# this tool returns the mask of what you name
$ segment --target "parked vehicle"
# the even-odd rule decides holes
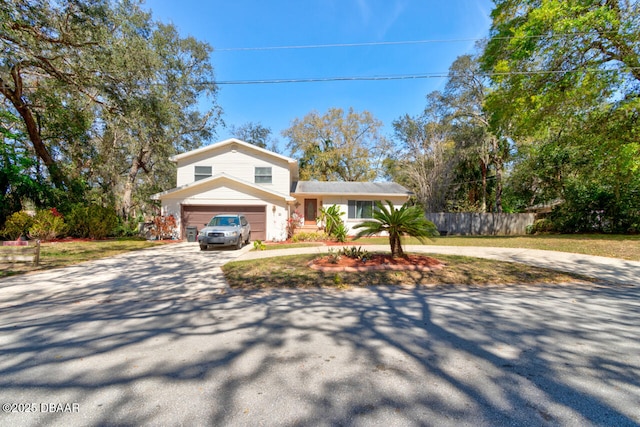
[[[243,244],[248,244],[251,236],[251,227],[245,216],[241,214],[224,214],[214,216],[198,234],[198,241],[201,250],[206,250],[210,246],[235,246],[236,250],[242,248]]]

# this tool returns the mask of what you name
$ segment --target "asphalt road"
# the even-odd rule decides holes
[[[199,251],[197,245],[181,243],[40,274],[0,279],[0,425],[22,426],[59,425],[283,425],[480,426],[513,425],[640,426],[640,288],[637,284],[584,286],[461,288],[437,289],[379,288],[342,291],[314,290],[232,294],[227,291],[218,266],[240,254],[234,251]]]

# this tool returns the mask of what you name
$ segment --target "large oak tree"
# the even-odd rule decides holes
[[[216,89],[210,59],[211,47],[190,37],[182,38],[173,26],[154,21],[149,13],[143,10],[139,1],[75,0],[52,2],[45,0],[0,0],[0,93],[4,101],[2,108],[20,118],[28,151],[45,167],[52,186],[69,198],[75,191],[81,199],[91,198],[115,205],[125,217],[131,214],[137,193],[138,204],[144,203],[145,195],[173,184],[173,166],[166,161],[170,155],[197,147],[211,135],[218,121],[220,111],[215,102]],[[210,109],[203,113],[198,110],[204,99],[208,99]]]
[[[529,183],[523,187],[538,188],[537,194],[529,195],[533,201],[540,202],[557,197],[564,199],[569,210],[580,211],[584,217],[573,222],[578,228],[585,224],[591,228],[622,231],[633,228],[634,216],[639,223],[640,209],[638,193],[640,189],[640,145],[638,141],[640,101],[640,6],[637,1],[625,0],[584,1],[544,0],[496,0],[491,35],[483,59],[484,69],[491,74],[494,89],[486,103],[492,114],[492,127],[498,131],[506,129],[528,156],[524,164],[531,174],[516,170],[522,176],[528,175]],[[549,174],[547,167],[535,168],[531,162],[541,165],[556,165],[557,173]],[[591,215],[600,215],[600,224],[589,225]]]
[[[350,108],[347,112],[340,108],[330,108],[323,116],[314,111],[302,118],[293,120],[291,127],[282,132],[289,141],[288,146],[292,156],[299,159],[301,180],[315,180],[369,181],[379,177],[382,169],[382,161],[389,150],[389,141],[381,134],[382,122],[376,119],[367,110],[359,113]]]

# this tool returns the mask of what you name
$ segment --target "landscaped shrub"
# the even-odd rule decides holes
[[[335,204],[326,208],[321,208],[319,218],[326,233],[330,235],[334,235],[337,229],[343,222],[341,217],[343,213],[341,212],[339,207]]]
[[[346,247],[341,249],[340,254],[349,258],[356,259],[362,261],[364,261],[370,258],[370,253],[366,250],[362,249],[362,247],[357,247],[354,246],[350,247]]]
[[[555,207],[549,217],[553,222],[556,230],[563,233],[601,232],[606,233],[628,233],[636,231],[640,220],[640,197],[636,196],[640,193],[640,183],[621,187],[617,189],[612,185],[604,183],[590,183],[572,182],[566,185],[564,195],[564,203]]]
[[[534,222],[531,226],[527,228],[527,233],[532,234],[547,233],[555,231],[554,224],[550,219],[539,219]]]
[[[330,263],[335,264],[336,264],[340,261],[341,257],[340,251],[337,251],[332,248],[328,249],[328,253],[327,257]]]
[[[110,208],[92,204],[87,208],[89,237],[95,239],[103,239],[112,234],[115,228],[118,224],[118,218],[114,210]]]
[[[81,204],[76,204],[72,206],[70,211],[66,217],[66,221],[68,228],[68,232],[70,236],[81,238],[85,238],[89,237],[89,232],[88,211],[86,206]]]
[[[51,240],[65,233],[66,227],[63,216],[54,208],[47,210],[39,210],[33,219],[33,223],[29,229],[28,233],[31,238],[43,240]]]
[[[287,222],[287,238],[291,238],[294,236],[295,232],[296,229],[302,226],[303,222],[302,217],[297,211],[294,211],[288,219]]]
[[[347,233],[347,229],[343,222],[341,222],[336,226],[335,226],[332,232],[337,241],[343,243],[346,241]]]
[[[134,217],[127,219],[129,220],[118,217],[118,222],[112,233],[116,236],[130,237],[140,235],[140,224],[143,223],[144,219],[142,215],[137,216],[139,217]]]
[[[154,225],[152,233],[156,238],[161,240],[166,239],[171,239],[175,230],[176,226],[176,221],[174,215],[169,215],[167,216],[156,216],[154,219]]]
[[[329,236],[333,236],[338,242],[345,242],[347,235],[347,229],[342,218],[343,213],[338,206],[335,204],[326,208],[322,208],[320,211],[320,220],[323,225],[325,231]]]
[[[266,249],[266,245],[260,240],[254,240],[253,244],[254,248],[254,250],[261,251],[265,250]]]
[[[15,240],[23,236],[27,236],[29,229],[33,223],[33,219],[30,215],[23,211],[19,211],[14,213],[6,219],[5,225],[1,232],[3,236],[5,236],[11,240]]]
[[[309,232],[303,232],[294,235],[291,239],[293,243],[302,242],[314,242],[326,240],[329,236],[325,233]]]
[[[72,207],[71,211],[67,217],[67,221],[70,235],[81,238],[103,239],[113,233],[118,223],[118,217],[113,209],[94,204],[87,206],[81,204],[77,204]]]

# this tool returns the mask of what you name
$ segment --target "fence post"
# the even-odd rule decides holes
[[[34,259],[34,265],[37,266],[39,265],[40,257],[40,250],[41,244],[40,246],[41,241],[40,240],[36,240],[36,245]]]

